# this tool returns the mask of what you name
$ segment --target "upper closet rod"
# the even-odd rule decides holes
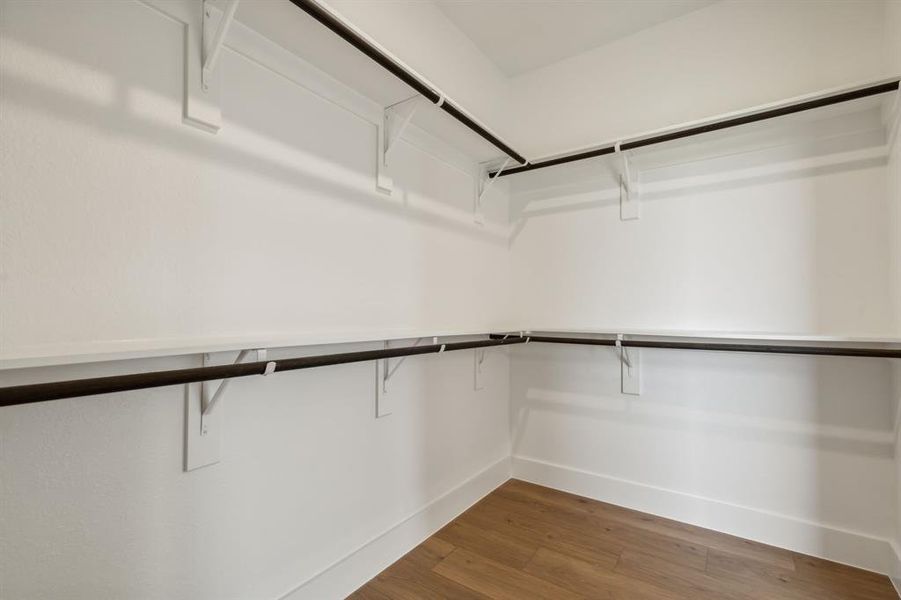
[[[622,142],[619,149],[625,151],[670,141],[774,118],[898,90],[900,81],[896,79],[885,82],[809,100],[786,105],[749,114],[676,130],[661,134]],[[612,154],[616,151],[616,144],[567,155],[533,162],[522,166],[505,169],[498,175],[502,177],[514,174]],[[492,172],[488,176],[494,176],[497,172]]]
[[[9,406],[76,397],[231,378],[310,368],[449,351],[499,346],[527,342],[526,338],[511,335],[492,339],[355,352],[284,359],[275,361],[264,361],[174,370],[149,372],[93,378],[14,386],[0,388],[0,406]]]
[[[289,0],[295,5],[359,50],[443,110],[484,139],[521,164],[525,165],[529,162],[524,157],[487,130],[449,101],[400,65],[393,59],[361,36],[313,0]]]
[[[656,340],[635,340],[621,339],[620,344],[625,347],[642,348],[657,348],[766,353],[885,358],[901,358],[901,349],[839,346],[813,346],[765,343],[703,342]],[[607,338],[565,337],[528,333],[531,342],[607,346],[616,346],[617,339]],[[491,338],[500,339],[509,334],[492,334]]]

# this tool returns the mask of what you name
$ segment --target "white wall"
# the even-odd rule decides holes
[[[485,228],[472,224],[473,182],[450,149],[414,131],[419,147],[403,141],[392,161],[397,188],[391,198],[375,192],[375,125],[293,82],[292,62],[282,58],[266,67],[235,51],[282,55],[237,26],[221,59],[223,127],[216,137],[182,124],[183,25],[138,2],[9,2],[2,3],[2,146],[0,346],[5,357],[88,352],[116,347],[202,346],[226,338],[357,337],[383,332],[480,331],[505,326],[508,263],[503,186],[496,187]],[[3,598],[276,599],[388,530],[392,530],[291,597],[341,598],[509,475],[508,370],[503,352],[489,354],[484,390],[473,391],[473,352],[409,359],[392,381],[398,409],[389,417],[374,419],[374,365],[367,363],[235,381],[224,400],[223,461],[196,472],[182,472],[184,389],[177,387],[4,409],[1,417],[0,578]],[[98,364],[1,371],[0,385],[200,365],[195,355]],[[353,349],[340,345],[275,351],[273,357]]]
[[[885,361],[643,350],[639,353],[643,393],[637,397],[620,394],[620,363],[611,349],[534,345],[516,350],[511,369],[514,476],[591,497],[772,544],[885,572],[894,564],[888,541],[895,517],[891,381],[891,366]]]
[[[804,135],[788,145],[717,156],[726,137],[644,157],[637,151],[634,164],[659,167],[640,170],[641,219],[622,222],[612,161],[518,180],[511,200],[516,227],[511,247],[514,292],[519,319],[534,329],[766,332],[807,335],[890,336],[893,330],[889,218],[884,133],[868,133],[880,115],[879,107],[798,128],[823,134],[846,126],[845,135],[814,143]],[[642,395],[620,394],[620,364],[612,349],[539,345],[515,349],[511,372],[514,476],[773,544],[883,571],[893,569],[894,555],[889,544],[896,521],[892,361],[642,350],[641,359]]]
[[[719,183],[643,186],[640,221],[620,221],[619,192],[603,179],[591,179],[588,191],[548,188],[521,191],[515,198],[518,225],[512,248],[513,287],[519,321],[535,329],[620,330],[684,330],[874,336],[885,336],[891,329],[892,316],[889,300],[889,239],[885,227],[885,160],[866,161],[764,176],[734,172]]]
[[[884,5],[882,1],[724,0],[590,51],[514,78],[510,85],[510,117],[514,122],[530,123],[528,131],[511,138],[511,143],[533,159],[685,122],[833,87],[887,76],[883,62],[885,44]]]
[[[495,64],[431,2],[412,0],[377,2],[362,0],[329,0],[328,5],[339,12],[341,16],[370,36],[410,67],[433,83],[440,90],[505,140],[514,139],[521,128],[517,122],[508,119],[510,97],[508,80]]]
[[[391,383],[397,412],[377,420],[374,416],[374,366],[368,363],[284,373],[272,377],[234,380],[223,400],[223,449],[220,464],[183,473],[184,390],[175,387],[7,408],[0,419],[2,495],[0,565],[3,598],[35,600],[121,598],[172,600],[277,599],[399,524],[404,544],[377,539],[364,561],[352,557],[291,598],[341,598],[361,584],[509,476],[507,359],[498,351],[487,357],[485,389],[473,392],[471,351],[406,360]],[[197,358],[186,357],[3,372],[4,385],[148,370],[200,366]],[[278,351],[272,357],[355,350],[359,347],[329,346]],[[450,508],[430,511],[428,504],[451,492]],[[414,528],[401,526],[413,514]],[[474,484],[465,482],[487,470]]]
[[[898,74],[896,66],[885,61],[886,50],[895,42],[884,18],[894,0],[824,1],[790,0],[725,0],[548,66],[508,79],[432,2],[331,0],[329,6],[455,99],[520,152],[534,159],[686,122],[800,95]]]
[[[121,341],[155,343],[163,338],[173,347],[225,338],[355,334],[358,340],[368,331],[475,331],[502,327],[508,292],[506,240],[503,229],[473,226],[473,181],[470,175],[402,142],[395,155],[397,187],[391,199],[375,191],[375,125],[229,50],[222,63],[224,127],[216,137],[182,125],[182,28],[137,2],[67,6],[9,3],[4,9],[4,118],[2,122],[4,180],[2,218],[4,285],[0,308],[3,356],[14,357],[62,348],[73,352]],[[496,224],[505,220],[503,198],[486,203]],[[114,31],[123,24],[136,34],[124,43]]]
[[[898,134],[898,113],[893,114],[889,113],[888,118],[895,118],[895,136],[887,169],[887,200],[889,204],[889,234],[891,242],[891,266],[890,279],[892,283],[892,294],[895,334],[901,336],[901,138]],[[896,410],[894,424],[895,430],[896,502],[896,517],[895,550],[898,555],[898,562],[895,573],[896,588],[901,589],[901,532],[901,361],[894,361],[894,398]],[[886,7],[885,20],[887,36],[885,62],[889,72],[901,73],[901,2],[887,2]],[[901,104],[894,107],[896,111],[901,111]]]
[[[472,226],[472,180],[454,151],[416,131],[398,149],[393,197],[375,193],[374,122],[302,89],[288,60],[266,63],[272,48],[238,26],[222,59],[224,127],[216,137],[181,124],[183,25],[138,2],[6,2],[2,3],[0,193],[0,352],[8,357],[100,352],[115,347],[203,346],[224,339],[365,336],[566,325],[880,333],[890,321],[884,163],[864,156],[843,165],[649,199],[639,223],[621,224],[610,193],[545,192],[541,209],[524,221],[520,195],[512,241],[505,234],[504,184],[498,185],[486,228]],[[171,388],[4,409],[1,419],[0,570],[3,595],[15,598],[339,598],[508,476],[511,445],[519,475],[746,535],[882,569],[880,542],[894,523],[890,375],[884,362],[649,352],[644,354],[645,395],[630,399],[617,394],[616,361],[608,351],[533,346],[490,355],[485,390],[473,392],[471,352],[409,360],[397,377],[397,413],[373,419],[373,365],[361,364],[235,381],[226,396],[223,462],[197,472],[182,473],[183,389]],[[442,52],[411,60],[416,44],[397,52],[491,125],[492,111],[510,110],[510,122],[535,125],[535,153],[564,145],[553,133],[555,115],[568,112],[586,142],[699,116],[881,73],[870,61],[882,49],[881,22],[866,4],[852,19],[841,6],[827,6],[791,71],[804,81],[761,86],[797,24],[808,16],[800,3],[769,8],[786,27],[773,30],[772,53],[753,43],[747,70],[729,65],[738,87],[715,82],[716,94],[690,76],[673,106],[621,84],[603,87],[614,101],[646,97],[659,111],[635,101],[634,120],[592,103],[589,123],[575,106],[536,96],[541,111],[493,104],[506,93],[470,46],[445,81],[434,75]],[[0,371],[1,385],[198,365],[197,355]],[[368,3],[342,7],[396,33],[402,29]],[[723,20],[739,10],[762,26],[753,4],[725,3]],[[276,351],[275,356],[325,351],[309,346]],[[843,55],[821,69],[807,58]],[[484,84],[470,95],[461,85],[471,78]],[[864,554],[847,553],[849,541],[864,544]],[[437,16],[420,6],[422,23]]]

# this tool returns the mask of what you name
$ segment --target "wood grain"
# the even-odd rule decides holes
[[[354,593],[354,600],[472,599],[723,600],[899,600],[890,581],[885,576],[736,537],[511,479]]]

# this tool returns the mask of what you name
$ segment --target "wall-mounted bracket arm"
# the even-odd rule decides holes
[[[620,158],[620,170],[619,174],[620,194],[621,220],[634,220],[640,218],[640,194],[637,175],[633,177],[633,170],[629,156],[621,149],[621,143],[617,142],[614,147],[615,153]]]
[[[228,0],[226,7],[218,23],[214,24],[211,8],[212,4],[210,0],[203,0],[202,54],[202,63],[201,76],[202,88],[205,92],[209,89],[214,70],[229,29],[232,24],[240,0]]]
[[[387,358],[374,361],[376,366],[376,418],[380,418],[392,414],[394,410],[392,399],[389,396],[388,382],[396,373],[408,356],[403,356],[396,361],[392,367],[391,360]],[[421,344],[425,338],[418,338],[412,346],[415,347]],[[438,337],[433,337],[433,344],[438,344]],[[389,342],[385,340],[384,347],[389,349]]]
[[[474,352],[474,390],[478,391],[484,388],[484,383],[482,379],[483,375],[482,370],[484,362],[487,356],[488,351],[487,347],[482,349],[476,349]]]
[[[202,467],[217,463],[220,458],[222,410],[215,410],[220,403],[231,379],[223,379],[213,391],[214,382],[203,382],[186,385],[185,444],[185,470],[189,471]],[[267,350],[263,349],[256,350],[241,350],[233,364],[242,363],[252,352],[256,352],[256,361],[266,361]],[[276,371],[276,362],[268,361],[262,375],[268,375]],[[210,366],[212,359],[211,355],[203,354],[203,367]]]
[[[637,349],[630,350],[623,346],[623,334],[617,334],[615,345],[619,355],[621,366],[621,391],[625,394],[640,395],[641,391],[640,368],[640,351]]]
[[[225,392],[231,379],[224,379],[219,384],[215,391],[210,395],[210,389],[207,383],[202,384],[201,405],[201,435],[206,435],[208,432],[208,421]],[[261,362],[266,360],[267,354],[267,349],[255,349],[256,361]],[[275,372],[276,362],[270,360],[267,364],[263,375],[268,375]],[[251,352],[251,350],[242,350],[234,362],[234,364],[240,364]],[[205,354],[204,363],[205,367],[209,356]]]
[[[498,169],[491,175],[489,175],[489,169],[487,164],[481,165],[480,175],[474,201],[474,221],[478,224],[484,224],[484,216],[482,210],[482,202],[489,189],[491,188],[497,179],[510,163],[512,159],[507,157]]]
[[[389,106],[384,109],[382,122],[378,128],[377,187],[380,191],[390,194],[393,190],[393,180],[388,165],[390,156],[412,119],[421,103],[421,95],[416,95],[407,99]]]
[[[221,126],[220,87],[220,78],[215,68],[229,29],[232,25],[239,0],[228,0],[224,11],[218,8],[209,0],[203,0],[196,4],[192,1],[185,2],[192,7],[183,14],[185,25],[185,44],[184,61],[185,77],[183,119],[184,122],[210,133],[217,133]]]
[[[621,362],[631,368],[632,364],[629,358],[628,350],[622,344],[623,338],[623,334],[617,334],[617,337],[615,343]]]

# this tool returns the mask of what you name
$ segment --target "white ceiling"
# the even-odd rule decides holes
[[[565,59],[663,22],[712,4],[716,0],[434,0],[441,11],[461,30],[507,75],[512,77]]]

